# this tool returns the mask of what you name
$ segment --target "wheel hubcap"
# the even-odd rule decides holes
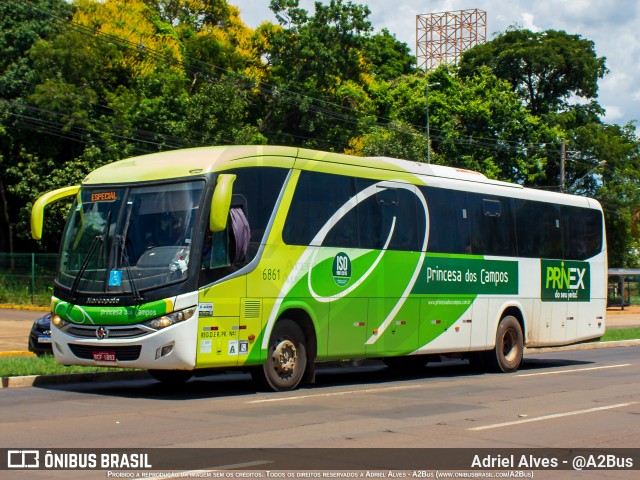
[[[517,349],[516,347],[517,343],[515,331],[510,329],[505,332],[503,339],[503,354],[504,358],[508,361],[513,361],[517,354]]]
[[[297,350],[295,346],[291,341],[284,339],[279,342],[276,346],[273,353],[272,358],[275,369],[281,375],[290,374],[295,368],[297,360]]]

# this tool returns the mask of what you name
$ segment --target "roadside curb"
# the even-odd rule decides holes
[[[13,357],[34,357],[37,355],[33,353],[26,351],[3,351],[5,352],[0,352],[0,358]]]
[[[82,373],[51,375],[38,375],[7,377],[0,377],[0,389],[10,388],[50,386],[86,382],[100,382],[124,380],[142,380],[151,378],[147,371],[125,371],[121,372],[102,372]]]
[[[603,342],[584,343],[558,347],[526,347],[524,353],[539,353],[557,351],[588,350],[591,349],[612,348],[621,347],[640,346],[640,339],[636,339],[634,340],[627,340]]]
[[[42,311],[47,312],[51,310],[51,306],[40,306],[28,305],[6,304],[0,304],[0,309],[22,310],[35,311]]]
[[[86,382],[100,382],[130,380],[139,380],[152,379],[146,370],[139,371],[107,372],[77,373],[71,374],[0,377],[0,389],[40,386],[47,386]],[[640,346],[640,339],[628,340],[596,343],[586,343],[560,347],[550,347],[526,348],[524,353],[529,354],[578,350]],[[0,357],[17,356],[36,356],[30,352],[0,352]]]

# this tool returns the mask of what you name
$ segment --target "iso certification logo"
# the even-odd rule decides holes
[[[349,256],[343,252],[339,252],[335,257],[333,261],[332,268],[332,272],[335,283],[340,286],[343,287],[349,283],[351,276],[351,262]]]
[[[40,464],[39,458],[40,452],[37,450],[8,450],[7,455],[7,467],[11,469],[22,469],[39,468]]]

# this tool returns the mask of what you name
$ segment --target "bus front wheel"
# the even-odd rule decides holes
[[[498,326],[496,334],[496,344],[494,349],[486,352],[486,362],[489,368],[494,371],[507,373],[516,371],[522,362],[524,346],[523,335],[522,329],[517,319],[510,315],[503,317]]]
[[[288,319],[283,319],[276,323],[271,334],[267,356],[264,365],[256,369],[252,372],[255,380],[260,384],[275,391],[294,390],[302,380],[307,364],[306,344],[304,334],[298,324]]]

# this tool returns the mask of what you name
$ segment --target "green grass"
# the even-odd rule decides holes
[[[616,341],[625,340],[640,339],[640,328],[629,328],[625,329],[608,329],[605,334],[600,341]]]
[[[52,355],[44,355],[40,357],[6,357],[0,358],[0,377],[35,375],[48,375],[78,373],[84,373],[114,371],[121,371],[126,369],[107,368],[101,367],[64,366],[57,363]]]
[[[0,276],[0,304],[27,305],[42,306],[46,306],[50,305],[52,292],[52,288],[46,288],[38,290],[32,296],[28,286],[14,284],[6,281],[5,277]]]

